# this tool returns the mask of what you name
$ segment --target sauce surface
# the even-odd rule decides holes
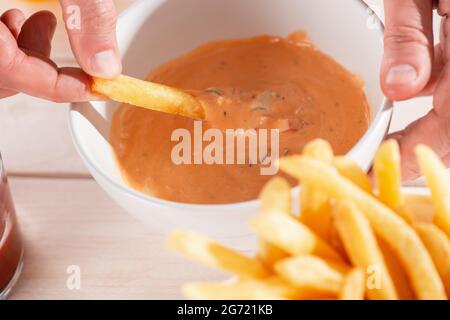
[[[240,40],[219,41],[206,44],[183,56],[157,68],[149,75],[148,80],[189,91],[201,101],[206,111],[206,121],[202,124],[204,133],[208,128],[229,129],[279,129],[279,157],[299,153],[308,141],[320,137],[330,142],[337,154],[344,154],[352,148],[368,128],[370,116],[369,106],[360,80],[328,56],[321,52],[308,40],[303,32],[297,32],[286,38],[266,36]],[[172,150],[179,142],[171,140],[172,133],[178,128],[186,128],[193,136],[194,120],[134,107],[130,105],[122,105],[114,114],[111,135],[111,141],[124,177],[133,188],[160,198],[185,203],[210,204],[232,203],[256,199],[262,187],[272,176],[261,175],[260,164],[174,164],[171,157]]]

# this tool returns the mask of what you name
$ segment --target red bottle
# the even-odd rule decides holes
[[[0,300],[6,299],[12,288],[17,281],[22,267],[23,245],[19,229],[16,218],[15,210],[10,193],[5,171],[0,154]]]

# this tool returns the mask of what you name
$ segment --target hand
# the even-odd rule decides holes
[[[429,0],[385,0],[386,27],[385,32],[385,52],[382,65],[381,76],[381,86],[386,96],[393,100],[403,100],[422,95],[434,95],[433,110],[424,117],[415,122],[402,131],[394,133],[389,137],[399,140],[402,157],[403,177],[406,181],[419,177],[419,172],[414,153],[415,145],[422,143],[428,145],[439,155],[446,165],[450,167],[450,63],[448,59],[450,52],[450,17],[450,0],[433,1]],[[443,16],[440,40],[438,45],[434,48],[433,29],[433,10],[436,6],[440,15]]]
[[[37,13],[26,19],[23,13],[16,9],[9,10],[0,17],[0,99],[21,92],[37,97],[58,102],[77,102],[95,99],[89,89],[89,75],[107,78],[112,78],[120,74],[122,68],[115,33],[116,17],[114,5],[112,0],[60,0],[64,15],[64,20],[70,19],[70,13],[67,9],[71,6],[77,6],[80,10],[80,28],[66,28],[74,55],[81,68],[60,68],[50,60],[51,43],[56,27],[56,18],[51,12],[43,11]]]

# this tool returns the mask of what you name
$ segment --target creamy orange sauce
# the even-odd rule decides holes
[[[204,45],[187,54],[156,69],[149,75],[148,80],[183,89],[198,97],[205,107],[206,120],[203,124],[203,132],[209,128],[229,129],[236,128],[250,129],[275,128],[280,130],[279,155],[283,156],[300,153],[306,142],[319,137],[329,141],[337,154],[344,154],[352,148],[368,128],[370,113],[362,82],[330,57],[321,52],[301,33],[296,33],[287,38],[264,36],[249,39],[213,42]],[[130,105],[122,105],[114,115],[111,134],[111,141],[124,176],[132,187],[159,198],[188,203],[211,204],[230,203],[256,199],[262,187],[272,177],[260,175],[260,164],[221,164],[175,165],[171,158],[172,149],[179,143],[170,139],[173,131],[178,128],[186,128],[193,134],[193,120],[134,107]]]

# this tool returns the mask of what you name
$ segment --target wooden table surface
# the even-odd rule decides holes
[[[225,275],[207,269],[169,252],[164,246],[164,236],[157,231],[137,221],[112,202],[92,179],[77,179],[11,178],[10,183],[25,244],[24,267],[20,279],[9,298],[14,299],[159,299],[180,298],[180,286],[187,281],[217,279],[224,279]],[[66,285],[69,275],[66,270],[71,266],[79,266],[81,273],[81,290],[70,290]]]
[[[22,95],[0,101],[0,149],[9,172],[11,186],[25,243],[25,260],[23,272],[11,295],[11,299],[163,299],[180,298],[180,285],[185,282],[218,279],[225,279],[225,275],[211,271],[170,253],[164,248],[164,236],[157,231],[137,221],[112,202],[89,175],[73,148],[67,126],[67,105],[59,105]],[[428,97],[397,105],[391,130],[400,129],[429,110],[432,102]],[[81,274],[81,289],[72,291],[67,285],[68,276],[67,269],[72,266],[80,267]],[[70,52],[64,50],[65,43],[58,43],[55,59],[61,64],[74,64]],[[0,12],[15,5],[19,1],[1,0]],[[116,0],[121,9],[133,0]],[[368,0],[382,11],[381,0]]]

